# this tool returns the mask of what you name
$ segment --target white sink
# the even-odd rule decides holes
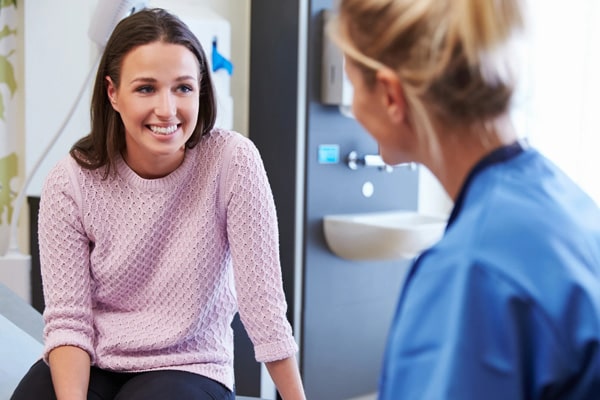
[[[433,245],[442,237],[447,221],[446,217],[422,214],[414,211],[392,211],[390,212],[380,212],[349,214],[326,215],[323,219],[323,228],[326,241],[331,251],[338,256],[350,260],[388,260],[408,258],[412,258]]]

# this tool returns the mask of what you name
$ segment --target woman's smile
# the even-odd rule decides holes
[[[148,128],[155,134],[162,136],[171,136],[179,127],[178,123],[173,125],[167,126],[162,127],[164,126],[149,125]]]

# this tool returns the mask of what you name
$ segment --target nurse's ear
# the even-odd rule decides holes
[[[116,86],[112,80],[109,76],[105,76],[107,95],[114,110],[118,112],[119,112],[118,106],[117,103],[117,90]]]
[[[392,70],[386,67],[376,70],[376,84],[380,86],[381,91],[384,97],[383,100],[383,104],[390,119],[393,123],[398,124],[405,122],[406,114],[406,102],[403,88],[399,76]]]

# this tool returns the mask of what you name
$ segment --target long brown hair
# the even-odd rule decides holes
[[[76,142],[69,152],[81,167],[88,169],[105,168],[104,174],[106,178],[114,168],[115,161],[125,148],[125,129],[119,113],[112,108],[108,95],[105,77],[109,76],[117,88],[120,84],[122,62],[125,56],[136,47],[159,41],[184,46],[194,54],[198,60],[200,81],[198,123],[193,133],[186,143],[186,148],[193,148],[199,141],[201,137],[212,130],[216,117],[216,105],[214,89],[205,53],[198,39],[178,17],[162,9],[145,9],[125,18],[118,23],[108,40],[97,70],[91,102],[91,132]]]

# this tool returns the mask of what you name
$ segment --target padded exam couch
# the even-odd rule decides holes
[[[43,348],[42,343],[43,320],[41,314],[0,282],[0,400],[5,400],[9,398],[17,384],[33,363],[41,356]]]

